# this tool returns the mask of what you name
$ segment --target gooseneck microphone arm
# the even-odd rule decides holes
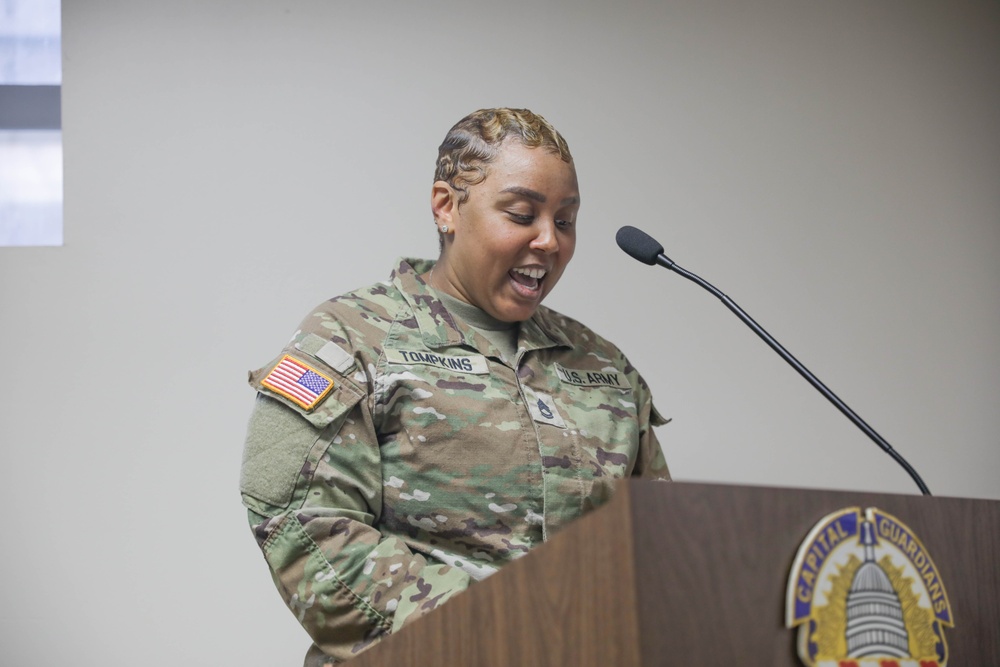
[[[754,320],[729,297],[707,281],[679,266],[663,253],[663,247],[651,237],[637,228],[626,226],[620,229],[616,237],[619,246],[628,254],[639,261],[650,265],[658,264],[694,282],[710,292],[718,298],[777,353],[844,414],[849,419],[904,469],[914,481],[924,495],[931,496],[930,491],[914,468],[881,436]]]

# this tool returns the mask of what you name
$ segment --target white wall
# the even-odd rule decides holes
[[[660,431],[676,479],[916,493],[910,479],[714,299],[677,275],[635,263],[613,246],[618,225],[637,224],[657,236],[677,262],[714,282],[750,312],[903,453],[939,495],[1000,498],[1000,303],[1000,4],[926,0],[578,2],[480,4],[279,0],[174,0],[166,2],[67,0],[64,5],[65,248],[0,250],[0,500],[5,508],[0,555],[0,658],[9,665],[297,665],[308,641],[277,597],[245,522],[236,489],[243,430],[252,399],[244,373],[269,359],[316,301],[386,277],[396,255],[432,256],[437,246],[427,202],[436,147],[453,121],[481,106],[526,105],[548,116],[567,137],[577,160],[583,197],[578,254],[549,304],[582,319],[623,347],[652,383],[658,406],[675,421]]]

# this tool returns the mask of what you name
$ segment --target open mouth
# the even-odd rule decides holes
[[[514,268],[508,272],[512,285],[517,293],[526,298],[536,299],[541,291],[541,285],[547,273],[547,269],[537,268]]]

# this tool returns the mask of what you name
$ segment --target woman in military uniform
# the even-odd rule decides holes
[[[572,158],[565,140],[546,120],[528,110],[491,109],[474,112],[453,127],[440,148],[430,202],[442,246],[437,262],[401,258],[388,281],[326,301],[309,314],[284,350],[249,378],[258,395],[246,442],[241,489],[253,529],[283,599],[313,638],[306,665],[342,662],[545,541],[567,523],[609,498],[615,480],[629,476],[668,479],[667,467],[652,428],[662,423],[643,379],[616,347],[579,323],[541,305],[573,256],[580,197]]]

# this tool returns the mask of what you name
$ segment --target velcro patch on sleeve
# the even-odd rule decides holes
[[[316,357],[327,363],[342,375],[355,365],[355,360],[349,353],[339,346],[332,342],[326,342],[315,354]]]
[[[311,366],[288,355],[284,355],[281,359],[261,381],[260,385],[288,399],[307,410],[311,410],[320,403],[323,399],[334,387],[334,381],[330,378]]]

